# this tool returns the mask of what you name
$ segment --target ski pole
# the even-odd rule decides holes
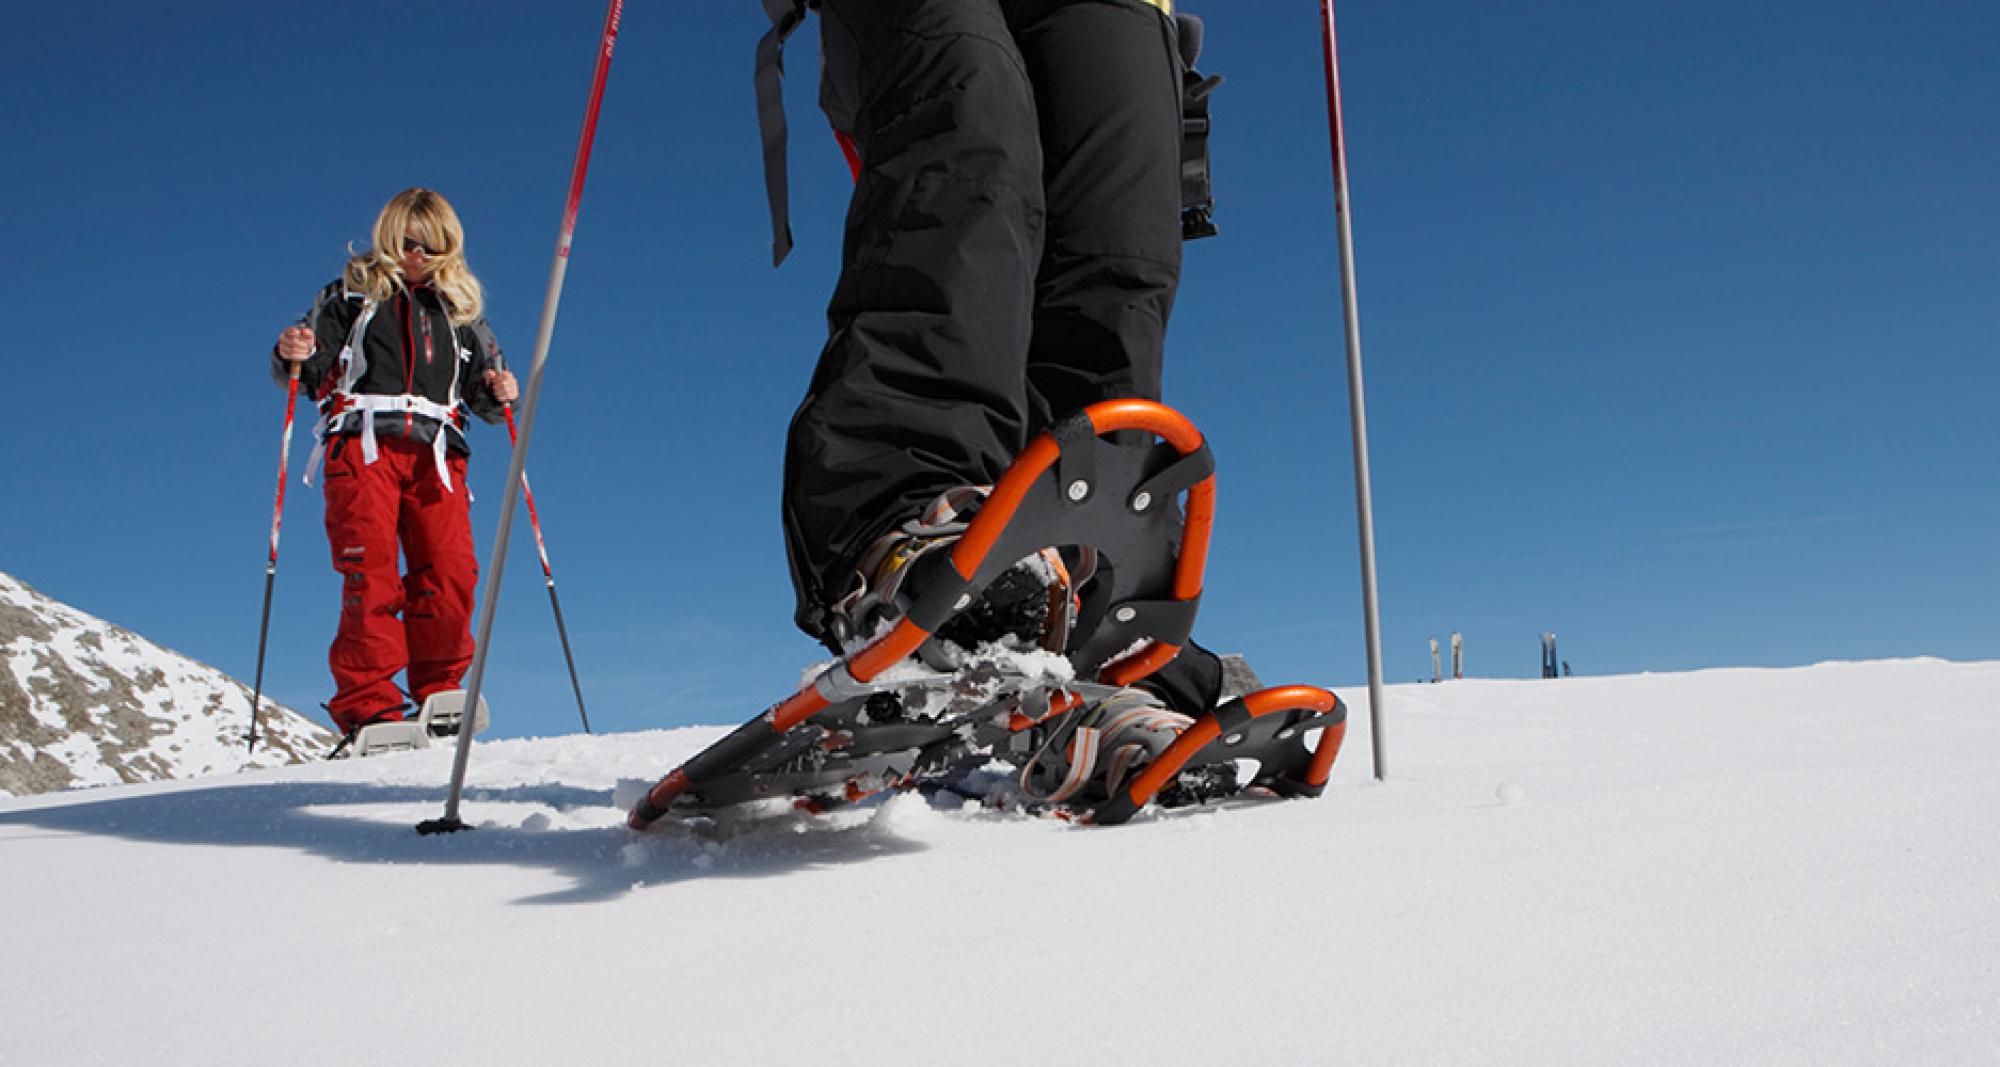
[[[1362,578],[1374,777],[1381,781],[1386,775],[1382,714],[1383,696],[1372,499],[1354,262],[1342,114],[1341,107],[1333,0],[1321,0],[1323,51],[1334,175],[1336,212],[1349,387],[1353,457]]]
[[[290,369],[281,451],[281,458],[269,542],[269,549],[261,615],[250,728],[247,751],[254,752],[261,708],[261,685],[266,655],[268,630],[278,556],[281,522],[301,364],[292,361]]]
[[[523,412],[500,510],[499,525],[491,552],[485,595],[465,694],[465,712],[458,738],[445,810],[441,818],[421,822],[416,829],[421,835],[466,829],[458,814],[473,732],[468,726],[475,721],[506,558],[518,487],[524,482],[525,458],[530,446],[539,393],[549,351],[597,121],[624,0],[609,0],[580,138],[578,144],[524,398]]]
[[[587,734],[592,733],[563,617],[534,497],[524,467],[521,480],[522,493],[530,518],[540,562],[544,574],[558,632],[584,729]],[[518,446],[518,438],[512,405],[504,407],[511,442]]]

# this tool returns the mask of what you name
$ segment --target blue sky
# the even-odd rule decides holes
[[[1991,659],[2000,645],[1999,489],[2000,6],[1978,2],[1347,3],[1339,10],[1373,448],[1386,666],[1392,682],[1428,676],[1427,637],[1465,632],[1470,674],[1532,677],[1545,629],[1580,674],[1913,655]],[[264,353],[398,188],[428,184],[455,200],[501,341],[526,370],[590,73],[601,5],[467,2],[33,6],[13,15],[0,49],[0,221],[8,406],[0,425],[0,571],[249,680],[284,397],[264,379]],[[817,648],[793,631],[776,507],[781,437],[821,342],[848,179],[813,109],[815,52],[806,36],[791,49],[795,256],[770,269],[749,75],[756,3],[631,3],[613,66],[529,465],[595,725],[608,730],[743,719],[786,692]],[[1229,78],[1215,102],[1219,239],[1191,246],[1168,355],[1167,397],[1209,433],[1220,463],[1219,517],[1199,638],[1248,653],[1267,680],[1354,684],[1365,678],[1317,5],[1309,0],[1210,4],[1208,68]],[[316,491],[296,485],[307,448],[300,409],[266,691],[304,710],[329,696],[324,656],[338,606]],[[501,736],[574,730],[575,712],[523,512],[502,598],[489,681]],[[473,524],[483,558],[492,541],[508,455],[504,428],[475,433]]]

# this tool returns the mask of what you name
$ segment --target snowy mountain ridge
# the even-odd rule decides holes
[[[250,688],[219,671],[35,591],[17,578],[0,572],[0,796],[28,795],[81,787],[186,779],[300,762],[328,750],[332,734],[285,707],[266,701],[257,752],[249,754],[243,742],[250,704]]]

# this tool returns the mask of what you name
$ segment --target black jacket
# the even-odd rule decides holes
[[[504,355],[484,318],[453,328],[442,297],[430,286],[417,286],[379,304],[366,329],[359,354],[366,366],[353,391],[358,394],[418,395],[440,404],[448,402],[454,374],[463,406],[488,423],[498,423],[505,411],[484,381],[485,370],[505,370]],[[317,400],[324,400],[338,384],[340,375],[339,356],[363,303],[361,296],[349,294],[338,279],[324,287],[298,324],[313,329],[317,347],[300,368],[300,387]],[[426,444],[435,438],[438,423],[421,415],[408,419],[384,416],[376,420],[376,433],[401,435]],[[470,452],[461,427],[448,426],[447,447],[461,455]],[[273,352],[271,377],[283,385],[288,379],[290,366]],[[337,435],[359,434],[360,418],[351,415],[334,429]],[[461,363],[456,350],[462,349],[467,358]]]

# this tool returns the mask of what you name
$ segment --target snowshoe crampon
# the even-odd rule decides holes
[[[1308,686],[1277,687],[1242,696],[1197,717],[1174,716],[1132,689],[1177,655],[1188,639],[1199,603],[1214,502],[1213,459],[1200,433],[1180,414],[1151,401],[1121,400],[1095,404],[1033,441],[994,487],[946,558],[899,597],[900,618],[880,636],[819,672],[812,682],[661,778],[630,812],[629,825],[640,830],[672,812],[692,813],[746,801],[790,797],[809,810],[824,810],[891,788],[945,787],[995,760],[1019,769],[1022,801],[1100,824],[1123,823],[1153,800],[1191,802],[1253,789],[1294,797],[1322,792],[1344,737],[1346,709],[1331,691]],[[932,638],[1016,563],[1048,549],[1088,563],[1088,579],[1067,592],[1065,643],[1058,653],[994,644],[968,650]]]

